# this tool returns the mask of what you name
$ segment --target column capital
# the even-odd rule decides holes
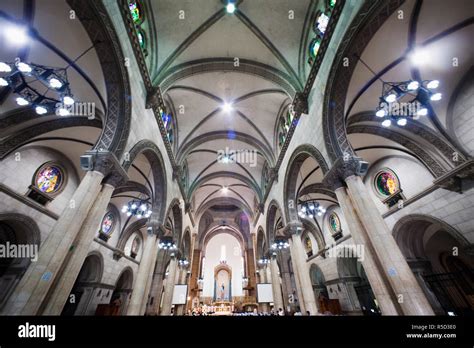
[[[354,175],[358,176],[363,175],[366,173],[368,167],[368,163],[364,161],[359,157],[352,157],[354,156],[348,158],[340,157],[336,160],[331,168],[328,172],[323,179],[323,184],[332,190],[336,191],[335,190],[341,187],[345,187],[345,179],[349,177]]]
[[[303,225],[301,221],[291,221],[285,226],[283,230],[284,234],[288,236],[297,235],[301,234],[303,230]]]
[[[105,177],[103,182],[112,186],[117,187],[124,183],[128,181],[128,175],[123,168],[120,163],[116,156],[112,152],[108,151],[92,150],[85,153],[86,156],[91,156],[93,165],[92,166],[92,170],[102,173]]]

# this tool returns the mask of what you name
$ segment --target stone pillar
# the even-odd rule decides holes
[[[392,292],[386,276],[381,269],[374,251],[369,240],[365,230],[360,221],[345,188],[341,186],[335,190],[338,201],[345,219],[349,226],[350,233],[355,244],[364,246],[364,256],[361,262],[377,301],[383,315],[396,315],[401,314],[401,310]]]
[[[175,255],[173,255],[170,260],[168,278],[167,276],[165,288],[163,296],[163,304],[161,312],[161,315],[171,315],[172,301],[173,294],[177,271],[177,260]]]
[[[154,258],[152,254],[156,253],[157,237],[152,227],[147,227],[147,237],[144,243],[144,248],[140,262],[140,264],[132,292],[132,296],[127,309],[127,315],[143,315],[145,311],[142,311],[143,305],[143,301],[147,302],[148,293],[145,292],[148,284],[148,278],[153,272],[149,269],[153,266],[152,262]]]
[[[404,315],[433,315],[434,313],[428,301],[401,252],[385,222],[368,192],[360,177],[352,174],[345,179],[348,189],[348,193],[358,214],[383,268],[387,275],[391,286],[398,299]]]
[[[168,254],[165,250],[161,250],[157,252],[157,257],[154,265],[154,269],[150,289],[150,295],[153,299],[153,303],[151,303],[147,311],[147,314],[152,315],[158,315],[159,313],[162,294],[163,288],[163,284],[165,268],[165,261]]]
[[[89,251],[94,238],[98,233],[102,219],[107,210],[108,205],[115,187],[109,184],[104,184],[88,215],[83,224],[82,228],[72,246],[73,249],[70,252],[70,257],[55,285],[50,292],[49,299],[45,309],[42,314],[47,315],[60,315],[83,265],[85,259]]]
[[[254,297],[256,297],[256,275],[255,260],[254,253],[253,249],[247,249],[246,254],[247,252],[247,266],[248,282],[247,286],[250,290],[249,291],[249,296]]]
[[[301,239],[301,234],[297,231],[303,231],[301,227],[300,230],[296,230],[292,235],[290,246],[291,249],[293,249],[292,258],[295,262],[297,267],[298,268],[294,271],[298,273],[299,282],[301,287],[301,292],[303,297],[300,301],[300,305],[304,303],[304,312],[301,306],[302,313],[306,314],[306,311],[310,311],[310,315],[316,315],[318,311],[310,277],[308,269],[306,263],[305,251]]]
[[[159,240],[157,237],[155,240],[155,244],[152,251],[152,259],[151,259],[148,273],[148,277],[145,292],[146,295],[143,302],[142,303],[142,307],[140,313],[146,313],[147,309],[148,302],[151,298],[150,294],[151,292],[152,284],[153,280],[153,276],[159,251],[160,250],[158,244],[159,244]]]
[[[98,171],[88,171],[84,177],[56,223],[47,238],[42,245],[40,249],[37,262],[32,262],[24,275],[20,281],[3,314],[12,315],[35,315],[41,312],[41,307],[45,305],[44,301],[51,286],[56,280],[60,273],[61,268],[67,256],[73,242],[76,238],[94,202],[99,194],[101,187],[101,182],[105,175]]]
[[[273,291],[274,308],[277,312],[280,308],[284,308],[281,289],[278,272],[278,267],[276,259],[276,255],[272,255],[270,264],[271,270],[272,287]]]
[[[297,306],[301,308],[300,309],[302,313],[306,313],[306,304],[304,300],[304,297],[302,289],[303,289],[303,285],[302,284],[301,285],[299,268],[297,251],[293,244],[294,244],[292,239],[289,239],[288,241],[290,245],[289,250],[290,248],[291,260],[292,264],[293,272],[298,300]]]
[[[194,249],[192,258],[190,279],[188,284],[190,300],[189,299],[187,309],[190,310],[192,309],[192,302],[195,297],[199,297],[199,286],[198,281],[200,268],[201,252],[199,249]]]

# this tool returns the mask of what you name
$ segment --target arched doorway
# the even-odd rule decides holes
[[[427,215],[415,214],[406,216],[398,221],[393,230],[393,235],[402,252],[420,284],[436,314],[445,315],[451,315],[470,314],[474,313],[474,263],[472,257],[468,253],[466,248],[473,247],[464,237],[452,227],[443,221]]]
[[[351,255],[347,250],[342,248],[337,260],[337,267],[341,285],[345,288],[350,306],[349,310],[356,311],[361,311],[365,315],[382,315],[374,294],[362,265],[356,257],[345,257],[342,255]]]
[[[314,295],[316,300],[323,297],[325,298],[329,298],[328,292],[325,283],[325,278],[320,268],[315,264],[311,264],[310,269],[310,277],[313,289]]]
[[[90,312],[95,313],[95,308],[90,310],[89,306],[93,297],[94,291],[97,285],[101,281],[103,272],[103,260],[101,255],[97,253],[93,253],[86,257],[66,303],[61,314],[65,316],[80,315],[86,315]]]
[[[125,313],[127,308],[132,290],[133,282],[133,271],[128,266],[121,274],[116,283],[114,291],[112,295],[110,303],[111,309],[110,315],[121,315]]]
[[[0,308],[3,308],[14,289],[28,268],[32,260],[34,260],[38,257],[38,253],[40,241],[40,235],[39,230],[35,222],[31,219],[25,216],[18,214],[7,214],[5,215],[0,215],[0,245],[5,247],[5,252],[0,259]],[[15,248],[17,255],[10,256],[11,248]]]

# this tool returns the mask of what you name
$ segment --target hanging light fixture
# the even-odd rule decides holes
[[[269,259],[264,257],[265,258],[260,258],[258,261],[259,264],[264,265],[269,264],[270,262],[270,260]]]
[[[14,62],[0,62],[0,79],[0,87],[9,87],[17,96],[15,100],[19,106],[24,106],[31,105],[38,115],[43,115],[54,110],[60,116],[66,116],[70,115],[70,111],[63,106],[71,106],[75,103],[69,85],[67,73],[67,68],[60,68],[50,67],[33,63],[28,63],[20,61]],[[46,92],[39,91],[46,88]],[[62,106],[58,108],[57,104],[62,104]]]
[[[186,268],[189,264],[189,261],[187,259],[183,258],[178,260],[178,265],[184,268],[185,266]]]
[[[275,239],[273,244],[271,245],[271,249],[276,251],[279,250],[287,249],[289,246],[289,244],[286,239],[282,238],[277,238],[279,239]]]
[[[139,219],[144,218],[148,218],[151,216],[152,212],[151,208],[151,204],[149,203],[145,200],[139,199],[130,200],[127,204],[122,207],[122,213],[125,213],[128,217],[134,216]]]
[[[309,218],[311,219],[316,215],[320,216],[326,212],[326,210],[322,205],[321,207],[320,203],[315,200],[310,200],[303,202],[300,204],[300,208],[298,212],[298,215],[303,218]]]
[[[383,119],[381,123],[383,127],[389,127],[394,123],[402,127],[406,125],[409,118],[413,118],[421,116],[427,116],[429,111],[429,101],[438,101],[442,99],[442,94],[434,91],[440,84],[438,80],[426,80],[422,81],[412,80],[400,82],[383,82],[382,93],[379,104],[375,112],[375,116]]]
[[[172,237],[162,237],[160,240],[159,247],[160,249],[167,250],[176,250],[177,248],[176,244],[174,242]],[[179,264],[179,261],[178,262]]]

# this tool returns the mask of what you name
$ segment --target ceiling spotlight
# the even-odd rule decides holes
[[[26,99],[22,97],[18,97],[17,99],[16,97],[16,101],[19,106],[24,106],[29,104],[28,100],[26,100]]]
[[[63,103],[66,105],[70,105],[74,104],[74,100],[73,98],[69,96],[65,96],[63,99]]]
[[[223,193],[227,193],[228,192],[228,188],[224,186],[225,187],[221,187],[223,188],[221,189]]]
[[[436,93],[434,94],[429,98],[433,101],[437,101],[441,100],[442,96],[442,94],[440,93]]]
[[[64,85],[63,84],[59,79],[53,77],[49,80],[49,84],[51,88],[59,89],[60,88]]]
[[[395,101],[396,101],[397,98],[397,94],[393,93],[391,93],[384,97],[384,98],[386,102],[391,103]]]
[[[405,126],[407,123],[407,119],[405,118],[401,118],[397,120],[397,125],[401,126]]]
[[[409,56],[409,57],[412,63],[417,66],[425,64],[430,58],[427,53],[425,49],[420,48],[416,48]]]
[[[36,106],[35,110],[37,114],[42,115],[47,113],[47,109],[43,106]]]
[[[382,122],[382,126],[385,127],[390,127],[391,123],[391,120],[387,120],[389,119],[385,120]]]
[[[439,85],[439,81],[437,80],[433,80],[429,82],[428,81],[427,88],[432,89],[436,89]]]
[[[232,111],[232,104],[230,103],[225,102],[222,106],[222,110],[225,112],[230,113],[228,112]]]
[[[227,13],[232,14],[235,12],[236,8],[234,3],[230,2],[226,5],[226,9]]]
[[[386,111],[384,109],[380,109],[376,111],[375,115],[378,117],[384,117],[386,115]]]
[[[424,107],[422,108],[417,111],[417,115],[420,116],[426,116],[428,113],[428,109]]]
[[[19,62],[18,64],[17,62],[17,67],[20,72],[25,73],[30,73],[32,70],[31,66],[25,63],[21,62]]]
[[[417,81],[411,81],[409,84],[408,82],[407,89],[413,91],[417,89],[418,89],[419,85],[419,82]]]
[[[5,29],[4,34],[7,39],[7,40],[16,45],[22,45],[26,43],[28,39],[27,29],[24,27],[16,25],[12,25],[10,26],[9,26]]]
[[[0,72],[11,72],[11,67],[7,64],[3,62],[0,62]]]
[[[69,116],[70,114],[70,113],[67,109],[63,108],[60,108],[58,111],[58,115],[61,116]]]
[[[6,79],[2,78],[0,78],[0,86],[5,87],[3,86],[8,86],[8,81]]]

